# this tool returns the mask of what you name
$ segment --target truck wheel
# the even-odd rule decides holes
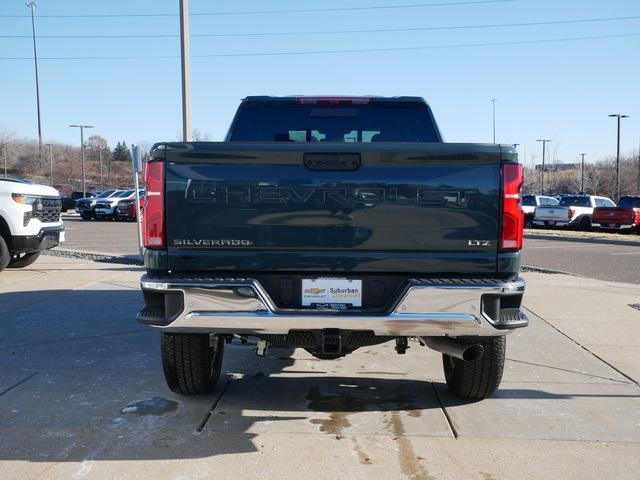
[[[525,221],[524,228],[530,229],[534,227],[533,224],[533,220],[532,216],[528,215],[526,216],[525,217]]]
[[[579,229],[584,231],[588,231],[592,229],[591,219],[589,217],[585,216],[580,221],[579,226],[578,224]]]
[[[13,257],[9,263],[8,268],[23,268],[32,264],[39,258],[41,252],[29,252],[31,253],[26,253],[19,257]]]
[[[174,392],[188,395],[209,393],[213,390],[220,376],[224,349],[224,338],[219,336],[211,347],[209,334],[162,333],[162,348],[161,352],[164,375],[168,386]]]
[[[506,339],[503,335],[498,337],[460,337],[456,340],[465,343],[482,345],[484,349],[483,355],[475,361],[466,361],[443,355],[443,364],[446,381],[450,390],[458,396],[470,399],[484,399],[495,393],[501,382],[505,360]]]
[[[0,235],[0,271],[4,270],[7,266],[11,260],[11,256],[6,242],[4,238]]]

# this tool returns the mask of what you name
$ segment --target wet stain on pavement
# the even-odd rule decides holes
[[[354,449],[358,457],[360,463],[364,465],[369,465],[373,464],[373,462],[367,453],[363,449],[359,443],[357,437],[352,437],[352,441],[354,446]]]
[[[392,412],[391,417],[388,423],[394,436],[394,440],[398,443],[398,460],[403,474],[414,480],[435,480],[424,468],[420,463],[421,458],[416,456],[411,443],[410,438],[405,436],[405,429],[399,412]]]
[[[154,415],[159,416],[177,409],[178,404],[176,401],[155,397],[154,398],[133,403],[120,410],[124,414],[147,415]]]
[[[349,388],[349,392],[323,394],[317,386],[311,387],[306,398],[309,402],[307,406],[310,410],[329,413],[329,419],[310,419],[311,424],[320,425],[320,431],[326,433],[335,435],[336,439],[343,439],[343,430],[351,425],[347,415],[354,413],[366,411],[368,406],[389,404],[387,410],[393,407],[400,409],[410,408],[415,400],[413,396],[405,394],[399,391],[390,396],[374,396],[370,397],[354,395],[351,391],[359,391],[376,392],[380,389],[355,384],[351,385],[342,385],[338,387]]]

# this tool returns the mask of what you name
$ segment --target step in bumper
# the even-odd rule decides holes
[[[278,309],[258,281],[249,278],[231,279],[164,279],[144,275],[140,282],[145,296],[145,307],[138,315],[138,321],[171,332],[264,335],[269,334],[287,334],[291,331],[335,329],[344,330],[373,331],[377,336],[497,336],[504,335],[515,328],[526,326],[529,322],[519,308],[525,285],[524,280],[506,281],[475,279],[417,279],[410,282],[390,312],[383,315],[361,314],[354,312]],[[505,298],[509,308],[495,308],[495,302]]]

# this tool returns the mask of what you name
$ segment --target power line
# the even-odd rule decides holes
[[[233,37],[256,36],[296,36],[316,34],[340,34],[363,33],[379,33],[452,30],[518,27],[573,24],[635,20],[639,20],[640,16],[627,16],[623,17],[616,17],[546,21],[493,24],[459,25],[419,27],[372,29],[338,30],[323,30],[296,32],[256,32],[234,33],[204,34],[192,34],[191,37]],[[130,38],[177,38],[179,34],[101,34],[97,35],[38,35],[38,38],[59,39],[97,39]],[[31,38],[31,35],[0,35],[0,38]]]
[[[209,54],[191,55],[191,58],[252,57],[275,56],[313,55],[318,54],[378,53],[400,51],[406,51],[484,47],[515,45],[525,45],[549,43],[556,43],[576,41],[622,38],[640,36],[640,32],[632,33],[606,35],[574,37],[569,37],[550,39],[527,40],[517,41],[474,43],[404,47],[394,47],[370,49],[346,49],[270,52],[255,52],[220,54]],[[158,55],[154,56],[96,56],[74,57],[40,57],[39,60],[129,60],[152,59],[168,59],[179,58],[179,55]],[[0,57],[0,60],[32,60],[32,57]]]
[[[315,9],[294,9],[272,10],[239,11],[219,12],[198,12],[189,14],[192,16],[213,16],[236,15],[263,14],[317,13],[328,12],[362,11],[367,10],[381,10],[402,9],[470,5],[476,5],[515,2],[520,0],[474,0],[472,1],[461,1],[430,3],[407,4],[401,5],[386,5],[351,7],[343,7]],[[167,17],[178,16],[178,13],[141,13],[137,14],[69,14],[47,15],[38,15],[38,18],[114,18],[137,17]],[[0,18],[19,18],[26,17],[26,15],[0,15]]]

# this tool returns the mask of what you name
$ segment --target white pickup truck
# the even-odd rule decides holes
[[[591,228],[593,211],[595,207],[612,207],[616,205],[610,198],[588,195],[567,195],[561,197],[558,206],[544,206],[536,207],[533,222],[533,226],[550,227],[572,227],[587,230]]]
[[[525,228],[531,228],[533,224],[533,221],[536,208],[542,206],[556,206],[559,204],[559,200],[555,197],[539,195],[523,195],[522,200],[522,209],[525,216]]]
[[[29,265],[36,261],[42,251],[57,246],[64,241],[64,227],[60,216],[61,210],[61,200],[59,192],[54,188],[25,181],[8,179],[0,179],[0,271],[7,267],[12,268],[21,268]]]

